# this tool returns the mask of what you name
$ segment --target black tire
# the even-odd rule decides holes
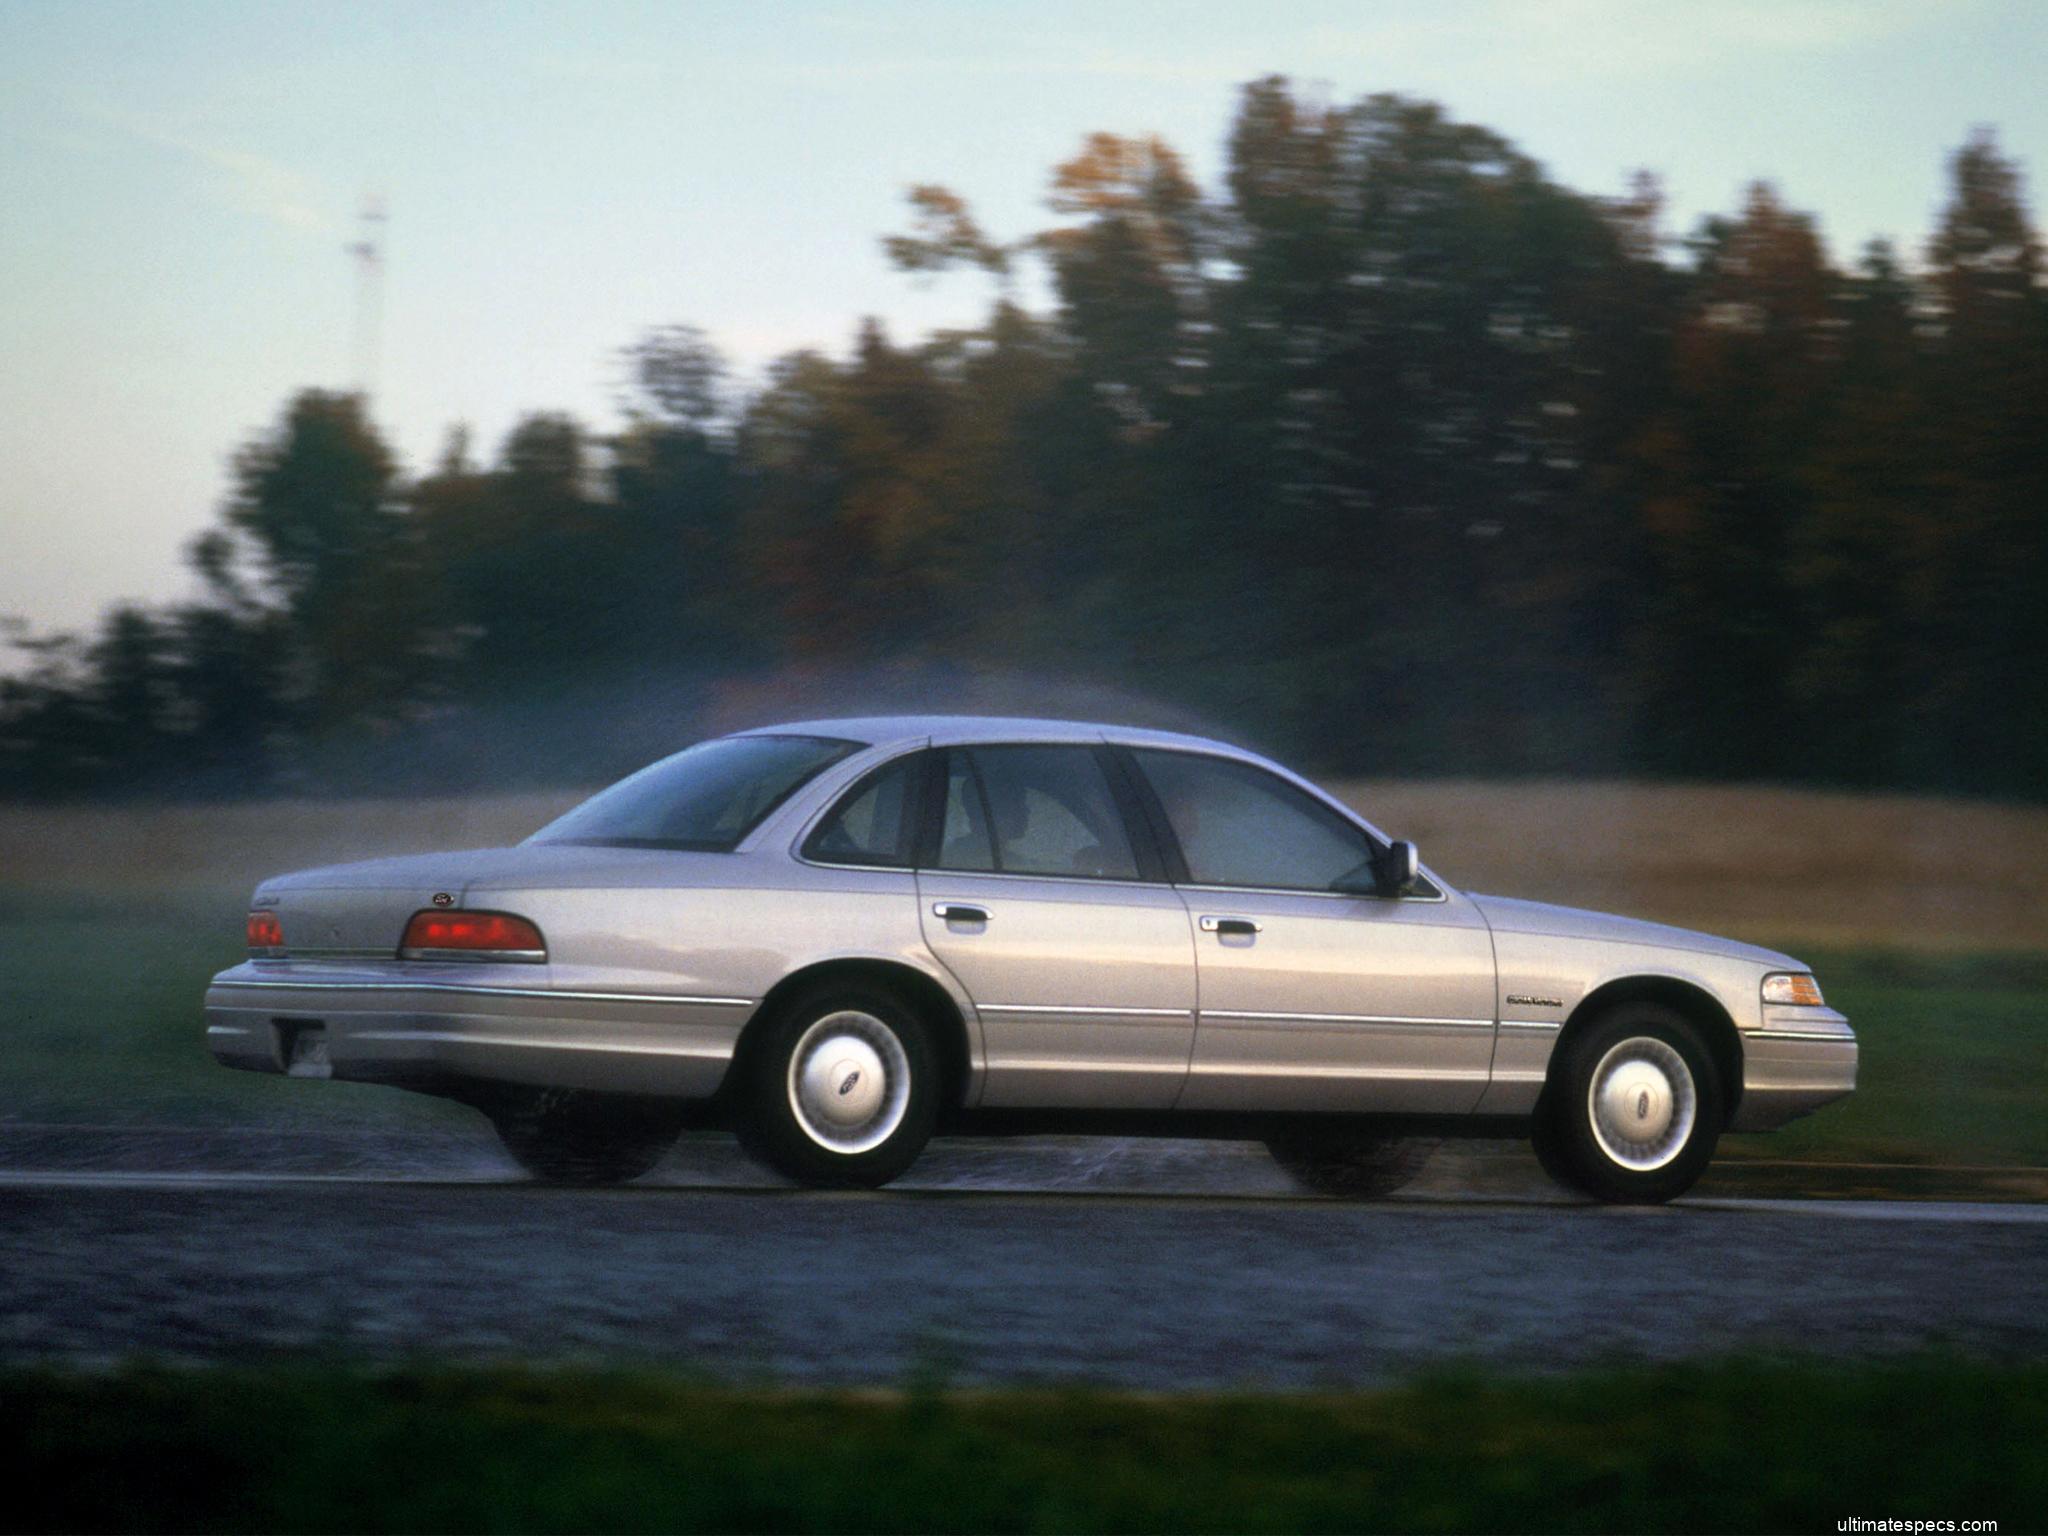
[[[1604,1013],[1566,1042],[1552,1067],[1535,1140],[1539,1158],[1559,1182],[1610,1203],[1662,1203],[1689,1190],[1710,1163],[1724,1121],[1725,1101],[1720,1072],[1697,1027],[1672,1008],[1646,1002],[1622,1004]],[[1595,1115],[1595,1082],[1603,1085],[1604,1115]],[[1639,1113],[1644,1137],[1633,1140]]]
[[[1576,1176],[1565,1160],[1560,1136],[1550,1098],[1547,1092],[1539,1103],[1532,1120],[1531,1133],[1532,1151],[1545,1174],[1554,1182],[1568,1189],[1577,1190]]]
[[[503,1145],[524,1170],[540,1181],[587,1186],[621,1184],[650,1172],[676,1143],[685,1119],[679,1108],[655,1102],[560,1089],[540,1089],[502,1099],[486,1110]]]
[[[910,1167],[931,1137],[941,1098],[939,1059],[927,1025],[915,1008],[883,985],[858,982],[829,982],[793,998],[755,1026],[757,1033],[746,1042],[738,1069],[735,1127],[744,1150],[797,1184],[820,1188],[874,1188],[887,1184]],[[848,1120],[835,1123],[843,1101]],[[862,1117],[872,1095],[873,1114]]]
[[[1440,1143],[1434,1139],[1375,1136],[1352,1133],[1310,1131],[1267,1140],[1267,1149],[1289,1175],[1307,1190],[1336,1198],[1358,1200],[1381,1198],[1407,1185],[1418,1176]]]

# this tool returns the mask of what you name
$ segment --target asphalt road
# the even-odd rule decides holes
[[[1623,1357],[1660,1359],[1746,1348],[1860,1355],[1937,1344],[1999,1356],[2048,1354],[2048,1207],[1710,1200],[1648,1210],[1450,1196],[1355,1206],[1262,1193],[1117,1193],[933,1187],[875,1194],[818,1194],[683,1181],[595,1193],[530,1187],[483,1170],[465,1178],[225,1174],[187,1168],[175,1172],[28,1171],[0,1174],[0,1361],[104,1362],[133,1355],[242,1362],[272,1352],[671,1363],[723,1378],[793,1382],[1062,1381],[1143,1387],[1328,1385],[1370,1381],[1448,1360],[1545,1368]]]

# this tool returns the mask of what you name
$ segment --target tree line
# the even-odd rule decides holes
[[[328,787],[431,770],[453,783],[599,777],[679,742],[746,678],[885,678],[902,694],[956,703],[986,674],[1123,688],[1331,770],[1379,773],[1613,773],[1778,780],[2041,797],[2048,783],[2048,290],[2017,164],[1982,130],[1951,155],[1945,209],[1917,252],[1875,240],[1845,267],[1831,261],[1815,222],[1769,183],[1675,238],[1647,173],[1616,198],[1567,189],[1501,136],[1403,95],[1331,103],[1270,77],[1242,89],[1221,186],[1204,190],[1162,141],[1095,134],[1051,176],[1049,228],[998,235],[952,189],[918,186],[886,256],[914,278],[960,270],[989,285],[984,323],[907,343],[864,321],[849,355],[796,351],[742,390],[702,331],[668,326],[631,347],[624,428],[604,435],[558,413],[524,419],[486,463],[460,430],[424,473],[405,473],[358,395],[306,390],[239,453],[222,516],[190,549],[204,595],[172,608],[116,607],[88,637],[16,636],[25,660],[0,685],[0,794],[39,796],[155,788]]]

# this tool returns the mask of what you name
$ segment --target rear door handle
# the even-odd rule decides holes
[[[977,905],[955,902],[938,901],[934,903],[932,908],[934,915],[947,922],[962,922],[985,923],[989,921],[991,914],[986,908]]]
[[[1200,930],[1224,936],[1251,936],[1261,931],[1261,924],[1255,920],[1238,916],[1203,915],[1198,919]]]

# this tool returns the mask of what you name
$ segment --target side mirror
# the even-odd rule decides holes
[[[1408,841],[1393,841],[1380,857],[1378,864],[1379,887],[1382,895],[1396,896],[1405,894],[1413,889],[1419,873],[1419,860],[1416,847]]]

